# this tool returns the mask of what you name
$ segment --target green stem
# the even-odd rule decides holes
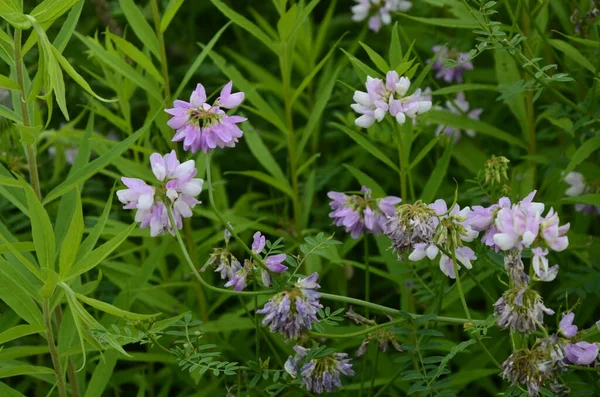
[[[468,319],[470,321],[472,320],[471,316],[465,297],[461,282],[460,277],[457,261],[455,255],[455,250],[453,246],[452,248],[451,257],[454,271],[456,278],[456,282],[463,308]]]
[[[255,344],[256,362],[259,363],[260,353],[260,337],[259,333],[260,329],[258,315],[257,311],[259,310],[258,303],[258,295],[254,295],[253,299],[254,301],[254,313],[255,339]],[[255,273],[253,273],[254,284],[253,285],[254,291],[256,291],[257,282]]]
[[[55,343],[53,330],[51,317],[52,315],[49,299],[44,299],[43,304],[43,317],[46,330],[47,341],[57,381],[58,392],[60,397],[68,397],[65,380],[63,376],[60,358]]]
[[[380,353],[380,349],[378,348],[377,347],[376,352],[375,362],[371,378],[371,383],[368,396],[371,397],[375,384],[375,380],[377,373]]]
[[[369,327],[356,332],[345,334],[329,334],[313,332],[309,332],[310,336],[319,338],[336,339],[342,339],[358,337],[371,333],[379,329],[390,327],[394,325],[401,324],[407,321],[403,319],[404,320],[397,320],[384,323]]]
[[[384,392],[386,391],[388,387],[395,383],[395,382],[398,378],[405,370],[406,369],[402,366],[401,366],[394,375],[391,380],[378,391],[373,397],[382,397]]]
[[[596,372],[600,371],[600,367],[590,367],[574,365],[568,365],[568,368],[573,369],[585,371],[589,371]]]
[[[400,176],[401,192],[401,196],[404,201],[408,198],[407,182],[406,173],[406,161],[403,154],[402,147],[402,136],[401,132],[402,128],[397,126],[396,128],[397,132],[397,147],[399,159]]]
[[[370,301],[370,267],[369,262],[368,239],[368,235],[365,233],[363,237],[364,241],[364,249],[365,271],[365,301]],[[365,312],[366,317],[368,318],[370,313],[368,307]]]
[[[19,99],[23,122],[23,124],[26,128],[31,126],[28,104],[25,97],[24,73],[21,47],[22,35],[22,31],[18,29],[15,29],[14,38],[14,57],[17,81],[17,82],[20,87]],[[35,143],[26,145],[27,156],[28,160],[28,168],[30,176],[31,186],[40,200],[42,198],[36,158],[36,150]]]

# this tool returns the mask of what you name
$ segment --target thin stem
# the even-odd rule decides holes
[[[456,283],[459,293],[463,308],[468,319],[470,321],[472,320],[471,316],[465,297],[461,282],[460,277],[457,261],[455,255],[455,250],[452,246],[452,258],[451,256],[454,271],[456,278]]]
[[[368,235],[364,234],[364,250],[365,272],[365,301],[370,301],[370,267],[369,262],[368,239]],[[367,308],[365,312],[367,319],[369,316],[369,309]]]
[[[380,349],[378,348],[377,347],[376,352],[375,362],[371,378],[371,383],[368,396],[371,397],[374,387],[375,383],[375,379],[378,371],[377,372],[378,366],[380,353]]]
[[[402,149],[402,141],[401,128],[396,126],[397,134],[397,147],[399,159],[400,176],[401,192],[401,196],[403,200],[406,200],[408,196],[407,188],[406,167]]]
[[[359,337],[364,335],[369,334],[379,329],[389,327],[406,322],[406,320],[397,320],[376,325],[371,327],[365,328],[359,331],[353,333],[343,334],[329,334],[313,332],[309,332],[309,335],[315,337],[319,338],[336,339],[341,339]]]
[[[63,376],[59,355],[56,347],[52,325],[50,304],[49,299],[44,299],[43,304],[43,315],[48,345],[57,381],[58,392],[60,397],[67,397],[67,390],[65,380]]]
[[[596,372],[600,371],[600,367],[592,367],[573,365],[568,365],[568,368],[573,369],[585,371],[589,371]]]
[[[378,391],[373,397],[379,397],[384,395],[382,394],[386,391],[388,387],[392,385],[397,379],[405,370],[406,369],[402,366],[401,366],[394,375],[391,380]]]
[[[156,34],[158,41],[159,46],[160,56],[161,71],[164,82],[164,93],[167,104],[171,102],[171,96],[170,89],[168,68],[166,52],[164,41],[164,37],[161,28],[161,21],[159,9],[157,0],[151,0],[151,4],[155,28]]]
[[[80,395],[79,385],[77,380],[75,367],[74,367],[72,358],[69,356],[67,359],[67,371],[68,383],[71,387],[71,393],[72,397],[79,397]],[[61,325],[62,321],[62,310],[60,305],[58,305],[55,310],[56,318],[57,329],[60,330]]]
[[[254,313],[255,339],[255,346],[256,360],[258,364],[260,355],[260,337],[259,333],[260,329],[257,311],[259,310],[258,303],[258,296],[255,294],[253,298],[254,302]],[[253,273],[254,284],[253,286],[255,292],[257,283],[255,273]]]
[[[21,51],[22,31],[18,29],[15,29],[14,38],[14,56],[17,82],[20,87],[19,99],[23,121],[23,125],[27,127],[31,126],[29,111],[25,96],[24,73],[22,55]],[[30,176],[31,186],[40,200],[42,198],[36,158],[36,150],[35,143],[26,145],[27,156],[28,160],[28,168]]]

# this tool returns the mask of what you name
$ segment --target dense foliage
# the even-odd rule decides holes
[[[307,396],[324,393],[342,396],[600,396],[600,245],[598,241],[600,209],[600,6],[597,0],[271,0],[0,0],[0,345],[0,396]]]

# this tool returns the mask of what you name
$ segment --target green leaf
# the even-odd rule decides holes
[[[75,292],[75,296],[81,301],[97,309],[115,316],[133,321],[144,321],[155,317],[160,315],[162,313],[158,313],[150,315],[139,314],[130,312],[116,307],[112,305],[83,295]]]
[[[367,45],[362,42],[359,42],[360,44],[367,53],[370,59],[377,68],[384,74],[385,74],[391,70],[390,66],[388,64],[383,57],[373,50]]]
[[[124,152],[146,133],[149,129],[151,123],[158,114],[158,110],[147,123],[136,132],[124,140],[112,147],[112,150],[102,155],[98,158],[82,167],[72,174],[68,176],[66,180],[53,189],[44,200],[45,205],[54,200],[80,183],[106,167],[115,158],[119,156]]]
[[[79,260],[70,270],[63,279],[68,280],[81,274],[88,272],[99,264],[126,240],[129,235],[138,224],[134,223],[129,226],[117,234],[111,239],[99,247],[90,252]]]
[[[45,332],[46,328],[44,326],[36,325],[18,325],[0,333],[0,344],[2,344],[10,341],[16,339],[29,335]]]
[[[41,273],[38,267],[24,256],[20,252],[17,245],[15,245],[20,243],[10,243],[0,232],[0,240],[3,244],[3,248],[8,250],[12,254],[34,275],[41,280],[43,280]]]
[[[79,0],[45,0],[38,5],[31,11],[30,15],[35,19],[37,23],[41,23],[53,21],[55,20],[65,13],[76,4]]]
[[[507,51],[497,49],[494,54],[496,75],[499,85],[508,85],[513,84],[521,80],[521,74],[517,63]],[[504,101],[507,104],[519,123],[524,139],[527,139],[528,133],[528,123],[527,121],[525,99],[524,95],[522,93]]]
[[[366,81],[367,76],[374,77],[380,77],[380,74],[361,61],[353,55],[343,49],[341,49],[351,62],[361,81]]]
[[[443,154],[441,158],[437,161],[437,164],[433,171],[429,177],[421,195],[421,200],[427,203],[432,202],[435,198],[436,194],[444,180],[446,176],[452,152],[454,145],[449,143],[445,149]]]
[[[3,105],[0,105],[0,116],[8,119],[13,121],[17,123],[22,123],[22,119],[20,115],[15,112],[14,110],[10,109]]]
[[[368,175],[356,168],[348,164],[342,164],[356,179],[360,184],[368,188],[372,191],[373,196],[377,198],[382,198],[386,196],[384,189],[373,179]]]
[[[296,4],[293,4],[286,12],[281,15],[277,24],[277,28],[279,35],[279,37],[282,42],[286,42],[289,38],[295,26],[299,22],[297,21],[298,13],[298,8]]]
[[[249,20],[226,5],[220,0],[210,0],[226,17],[237,25],[251,34],[259,40],[268,48],[277,53],[278,46],[275,45],[268,35],[264,33],[261,29]]]
[[[112,69],[117,73],[121,75],[149,93],[153,97],[162,102],[163,98],[160,90],[158,86],[147,79],[138,72],[124,60],[115,54],[106,50],[93,38],[83,36],[77,32],[73,33],[89,48],[96,59]]]
[[[9,377],[27,375],[54,375],[54,370],[50,368],[40,366],[26,365],[21,365],[17,366],[0,368],[0,379]]]
[[[110,39],[115,43],[119,50],[120,50],[145,70],[153,77],[162,84],[164,82],[163,78],[161,74],[154,66],[151,59],[149,58],[141,51],[132,44],[126,40],[112,33],[108,32],[107,34]]]
[[[161,33],[164,33],[167,29],[173,18],[185,0],[170,0],[165,10],[161,19],[160,28]]]
[[[54,55],[65,72],[78,84],[87,92],[97,99],[104,102],[112,102],[117,101],[102,98],[93,91],[85,79],[75,70],[61,53],[58,49],[51,45],[50,44],[50,48]]]
[[[587,69],[595,75],[596,73],[596,69],[590,60],[579,52],[577,49],[570,44],[564,41],[555,39],[550,39],[549,41],[550,45],[559,51],[563,52],[567,58],[572,60],[577,63],[581,66]]]
[[[113,198],[115,194],[115,187],[113,186],[109,196],[102,213],[93,228],[88,235],[79,248],[78,255],[77,253],[76,261],[78,261],[92,251],[96,244],[101,234],[104,229],[105,225],[111,210]]]
[[[455,29],[467,29],[472,30],[480,28],[479,23],[475,21],[447,18],[440,18],[418,17],[414,16],[404,13],[397,13],[396,15],[415,21],[419,22],[423,24],[450,28]]]
[[[66,47],[77,25],[84,4],[84,0],[79,0],[71,10],[65,22],[63,23],[59,32],[52,44],[56,48],[62,53]]]
[[[590,47],[600,47],[600,41],[596,40],[585,39],[583,38],[567,35],[564,33],[560,31],[556,30],[552,30],[552,32],[557,33],[570,40],[583,45]]]
[[[59,269],[61,277],[68,273],[76,258],[83,234],[84,226],[82,207],[79,189],[76,186],[75,207],[69,228],[62,243],[59,258]]]
[[[228,172],[225,174],[231,174],[248,176],[266,183],[281,191],[291,197],[293,197],[293,193],[291,188],[287,182],[283,183],[276,179],[260,171],[240,171],[238,172]]]
[[[27,200],[32,230],[33,242],[36,248],[37,257],[41,268],[53,268],[54,264],[55,246],[55,238],[51,221],[44,207],[31,187],[25,181],[23,184]]]
[[[34,251],[35,247],[33,243],[31,242],[19,242],[17,243],[12,243],[12,248],[20,252],[25,252]],[[8,246],[4,245],[0,245],[0,254],[8,253],[12,251],[11,250]]]
[[[497,86],[486,84],[469,83],[465,84],[458,84],[446,87],[443,87],[432,92],[431,95],[435,96],[436,95],[442,95],[453,94],[461,92],[477,90],[493,91],[497,91]]]
[[[562,198],[562,201],[572,203],[592,205],[596,206],[600,206],[600,194],[587,194],[585,195],[578,196],[572,197],[568,197]]]
[[[94,370],[86,391],[83,397],[101,397],[105,395],[104,391],[112,378],[113,372],[117,362],[117,357],[120,355],[115,351],[110,351],[104,354],[104,360],[100,360]]]
[[[20,317],[31,325],[40,326],[44,325],[42,314],[35,302],[26,291],[4,272],[0,269],[0,299]]]
[[[471,129],[495,139],[501,140],[516,146],[523,148],[527,147],[524,142],[512,135],[489,124],[479,120],[474,120],[465,115],[461,115],[441,110],[431,110],[424,114],[422,118],[434,123],[461,129]]]
[[[349,128],[344,125],[337,123],[332,123],[333,126],[339,129],[344,132],[348,135],[358,144],[364,149],[382,162],[390,167],[394,171],[399,173],[399,169],[388,157],[370,142],[361,134]]]
[[[26,397],[21,393],[5,384],[1,382],[0,383],[0,395],[4,396],[5,397]]]
[[[277,180],[282,184],[289,186],[287,178],[271,154],[271,153],[262,140],[259,133],[253,129],[249,129],[244,136],[247,143],[253,155],[268,172]]]
[[[119,5],[132,29],[141,42],[150,50],[157,59],[160,59],[159,44],[155,32],[146,20],[143,14],[133,0],[119,0]]]
[[[394,70],[402,61],[403,57],[402,48],[398,32],[398,23],[395,21],[392,31],[389,49],[389,54],[388,56],[390,64],[392,65]]]
[[[7,186],[20,187],[18,188],[22,187],[22,183],[19,180],[12,178],[0,176],[0,185]]]
[[[600,148],[600,138],[596,137],[593,137],[582,144],[576,151],[573,155],[568,165],[564,171],[565,175],[575,170],[576,167],[584,161],[594,152]]]
[[[427,144],[415,157],[412,161],[409,166],[409,170],[411,170],[418,165],[433,148],[440,140],[439,137],[435,139],[431,139]]]
[[[3,88],[11,90],[16,90],[20,92],[21,88],[17,82],[3,75],[0,75],[0,87]]]

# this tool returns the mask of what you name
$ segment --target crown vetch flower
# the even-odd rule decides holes
[[[595,193],[596,189],[586,183],[584,176],[580,173],[576,172],[569,172],[564,178],[565,181],[570,187],[565,191],[565,195],[570,197],[577,196],[584,194]],[[578,203],[575,206],[576,211],[580,211],[586,214],[600,214],[600,206],[594,206],[596,205]]]
[[[301,378],[303,387],[313,393],[320,394],[324,392],[332,392],[337,388],[342,386],[340,375],[353,376],[354,372],[351,361],[346,353],[335,353],[321,357],[305,360],[310,353],[310,349],[307,349],[300,346],[295,346],[294,350],[296,353],[295,357],[289,356],[286,362],[284,368],[292,377],[296,378],[299,371]],[[298,368],[301,363],[304,364]]]
[[[465,71],[469,70],[473,70],[473,65],[471,61],[469,61],[469,55],[468,53],[453,51],[444,46],[437,45],[432,48],[434,53],[439,53],[439,55],[432,66],[432,70],[437,72],[435,76],[437,79],[441,79],[449,83],[455,82],[458,83],[462,83]],[[442,59],[453,59],[457,62],[456,66],[449,68],[445,67]]]
[[[318,321],[316,314],[323,306],[319,303],[320,294],[315,290],[321,287],[317,284],[318,276],[317,272],[305,278],[300,278],[296,283],[292,289],[278,293],[269,300],[262,309],[256,312],[260,314],[265,314],[262,324],[270,327],[271,332],[281,332],[286,339],[295,339],[299,334],[305,330],[311,330],[313,323]]]
[[[549,268],[549,263],[547,258],[548,250],[540,247],[536,247],[532,249],[532,266],[536,275],[537,279],[542,281],[549,282],[554,280],[558,274],[559,266],[555,265]]]
[[[356,103],[351,105],[352,109],[362,115],[355,120],[356,125],[363,128],[367,128],[374,124],[375,121],[381,122],[388,112],[399,123],[403,125],[407,118],[415,119],[418,114],[424,113],[430,110],[432,106],[431,97],[424,95],[419,88],[411,95],[406,95],[409,90],[411,83],[409,79],[405,77],[400,77],[396,71],[391,71],[386,74],[385,82],[377,78],[367,77],[366,88],[368,92],[356,91],[353,98]]]
[[[244,98],[244,92],[232,93],[232,80],[223,87],[218,99],[212,105],[208,104],[205,90],[203,84],[198,84],[196,88],[191,95],[190,102],[179,100],[174,101],[174,107],[164,111],[173,116],[167,124],[177,132],[171,141],[178,142],[183,141],[184,150],[194,152],[201,150],[206,153],[215,148],[234,147],[243,133],[236,124],[247,120],[239,116],[229,116],[221,108],[231,109],[240,105]]]
[[[436,228],[439,222],[435,215],[435,211],[423,202],[418,201],[413,204],[404,204],[397,207],[395,213],[389,217],[385,225],[385,233],[390,239],[392,243],[392,248],[400,260],[407,250],[416,248],[418,244],[424,244],[428,246],[432,243]]]
[[[235,276],[236,272],[240,270],[242,266],[235,256],[226,249],[220,248],[215,248],[210,255],[208,260],[204,266],[199,270],[203,272],[210,266],[216,267],[214,271],[220,273],[221,279],[226,279],[231,280]]]
[[[447,101],[445,109],[457,115],[466,114],[471,120],[478,120],[484,109],[470,109],[469,103],[466,99],[464,92],[459,92],[454,100],[455,101]],[[435,133],[437,137],[441,132],[450,137],[453,137],[453,142],[457,143],[460,139],[462,133],[461,129],[455,127],[439,125]],[[475,137],[475,130],[467,129],[464,132],[471,137]]]
[[[182,218],[188,218],[192,216],[192,208],[201,202],[194,197],[201,193],[203,180],[199,178],[194,178],[197,172],[194,159],[182,163],[178,160],[175,151],[171,152],[163,156],[155,152],[150,156],[151,168],[158,181],[165,183],[157,187],[150,186],[140,179],[123,177],[122,182],[129,188],[117,191],[118,199],[125,204],[123,208],[128,209],[137,209],[135,220],[141,223],[141,229],[150,227],[152,237],[164,233],[167,229],[172,235],[174,232],[167,211],[171,210],[178,229],[182,229]]]
[[[560,332],[566,337],[571,338],[576,336],[578,330],[577,326],[573,324],[574,318],[574,313],[570,312],[564,315],[559,324]]]
[[[565,353],[567,360],[573,364],[578,365],[589,365],[593,363],[598,356],[599,347],[597,343],[590,343],[583,341],[572,344],[567,344],[565,348]]]
[[[365,229],[375,235],[381,234],[384,230],[387,217],[393,215],[395,209],[395,205],[401,202],[400,198],[394,196],[390,196],[380,199],[375,199],[371,198],[371,190],[363,186],[361,190],[364,196],[354,195],[348,195],[338,192],[329,192],[328,197],[333,200],[330,204],[332,211],[329,215],[332,218],[335,225],[345,227],[346,232],[351,233],[352,238],[358,238]]]
[[[391,17],[390,13],[395,12],[403,12],[407,11],[412,7],[412,3],[410,1],[402,0],[355,0],[357,4],[351,8],[353,15],[352,20],[358,22],[362,21],[369,18],[368,25],[372,31],[377,32],[381,29],[382,25],[389,25],[391,22]]]

